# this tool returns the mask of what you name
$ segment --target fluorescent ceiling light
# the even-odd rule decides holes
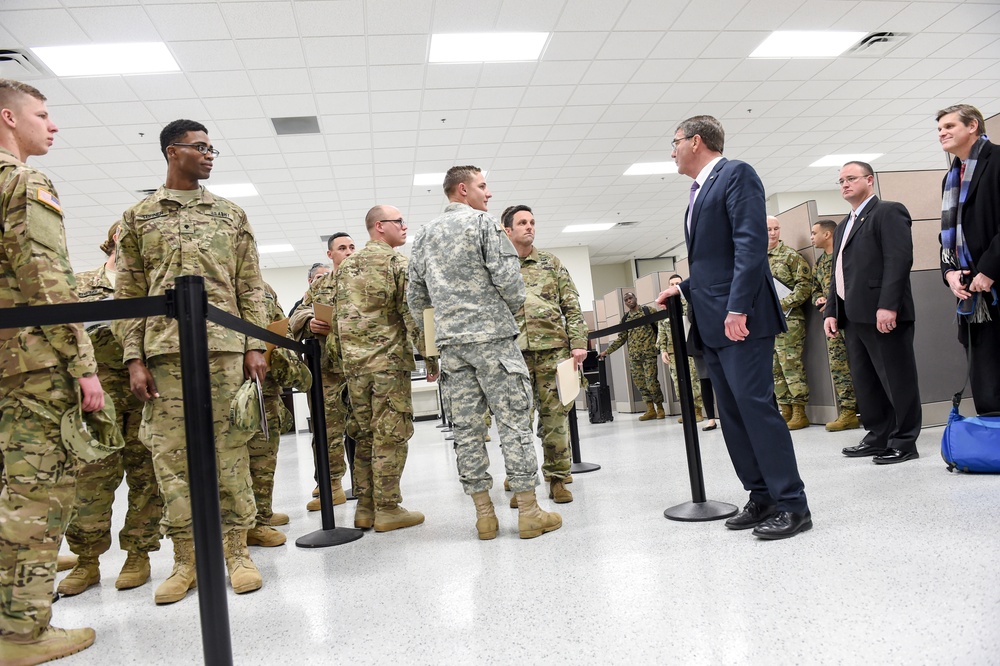
[[[679,173],[675,162],[650,162],[648,163],[635,163],[626,170],[623,175],[629,176],[638,175],[671,174]]]
[[[295,250],[291,244],[276,244],[274,245],[262,245],[258,246],[258,254],[264,254],[291,252]]]
[[[862,32],[830,31],[776,31],[769,36],[750,54],[749,58],[832,58],[840,55],[868,33]]]
[[[218,196],[226,198],[236,198],[258,196],[259,194],[254,185],[250,183],[242,183],[238,184],[207,184],[206,189]]]
[[[614,227],[618,223],[612,222],[605,223],[567,225],[563,230],[564,233],[588,232],[605,231]]]
[[[433,185],[442,186],[446,175],[444,171],[440,173],[435,173],[415,174],[413,181],[413,186],[428,186]]]
[[[832,154],[823,157],[809,165],[811,167],[841,167],[849,161],[871,162],[883,155],[881,152],[876,154]]]
[[[507,62],[516,61],[537,61],[550,33],[543,32],[534,33],[476,33],[432,34],[429,62],[436,63]]]
[[[164,43],[160,42],[142,43],[93,44],[89,45],[43,47],[35,47],[31,49],[56,76],[97,76],[181,71],[179,67]]]

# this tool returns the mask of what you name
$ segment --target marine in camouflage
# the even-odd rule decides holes
[[[857,409],[857,405],[843,332],[838,329],[837,336],[830,338],[825,336],[831,373],[839,409],[855,413]],[[815,305],[818,298],[827,298],[830,290],[833,267],[832,255],[824,251],[815,264],[812,285],[812,301]]]
[[[660,351],[668,353],[670,360],[668,367],[675,395],[679,400],[680,392],[676,367],[677,357],[673,349],[673,341],[669,319],[662,319],[657,323],[658,329],[657,346]],[[694,404],[698,412],[703,411],[703,400],[700,382],[693,357],[687,356]],[[685,302],[685,313],[687,306]]]
[[[603,353],[606,357],[628,343],[627,351],[632,380],[639,389],[644,401],[658,405],[664,402],[662,390],[658,380],[656,335],[650,325],[641,325],[619,334]],[[641,307],[634,310],[628,310],[622,318],[621,324],[648,314]]]
[[[805,314],[802,306],[809,298],[812,288],[810,267],[803,256],[779,240],[776,247],[768,250],[768,260],[772,276],[792,291],[780,301],[789,330],[775,337],[775,350],[773,360],[773,369],[777,402],[782,405],[806,405],[809,399],[809,392],[803,360],[805,337]]]

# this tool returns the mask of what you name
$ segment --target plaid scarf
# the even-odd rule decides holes
[[[965,203],[981,149],[988,139],[987,135],[981,135],[973,145],[965,163],[965,172],[962,176],[962,161],[956,156],[946,176],[942,204],[941,260],[943,264],[957,270],[968,270],[975,274],[975,266],[965,240],[962,223],[962,207]],[[968,311],[971,322],[977,323],[991,320],[985,298],[977,298],[973,294],[974,302],[972,309],[960,306],[960,311]]]

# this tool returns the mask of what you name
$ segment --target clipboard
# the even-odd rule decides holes
[[[334,317],[333,305],[323,304],[325,303],[313,302],[314,318],[327,324],[332,326],[332,322]]]
[[[557,392],[561,403],[566,406],[575,401],[580,392],[581,388],[580,373],[577,369],[574,359],[570,358],[557,364],[556,369],[556,380]]]
[[[267,437],[268,433],[268,429],[262,386],[259,377],[255,377],[255,383],[257,391],[258,401],[260,412],[261,429],[264,436]]]
[[[289,321],[290,319],[286,318],[270,323],[266,328],[270,331],[282,337],[287,337]],[[276,345],[269,342],[265,342],[266,350],[264,354],[265,361],[269,367],[271,354]]]
[[[435,341],[436,330],[434,323],[434,308],[426,308],[423,312],[423,317],[425,344],[425,356],[431,357],[435,356],[439,356],[439,352],[436,346]]]

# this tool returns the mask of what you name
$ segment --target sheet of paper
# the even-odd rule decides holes
[[[270,331],[282,337],[287,337],[289,320],[290,319],[286,318],[271,323],[266,328]],[[271,354],[276,345],[269,342],[265,342],[266,348],[265,354],[264,354],[266,363],[270,366],[270,360]]]
[[[261,383],[259,378],[255,378],[255,386],[256,384],[260,412],[262,433],[266,438],[268,435],[268,427],[264,402],[264,398]]]
[[[560,400],[563,405],[568,405],[576,399],[581,389],[580,372],[576,369],[574,361],[572,357],[556,365],[556,378],[557,390]]]
[[[776,278],[772,277],[779,301],[783,299],[787,296],[792,293],[792,289],[787,286]],[[783,315],[787,317],[791,310],[790,307]]]
[[[436,331],[434,323],[434,308],[426,308],[423,313],[424,332],[425,340],[425,356],[430,357],[438,356],[439,352],[435,344],[435,337]]]
[[[320,321],[329,324],[332,322],[334,315],[332,306],[326,304],[315,302],[313,303],[314,317]]]

